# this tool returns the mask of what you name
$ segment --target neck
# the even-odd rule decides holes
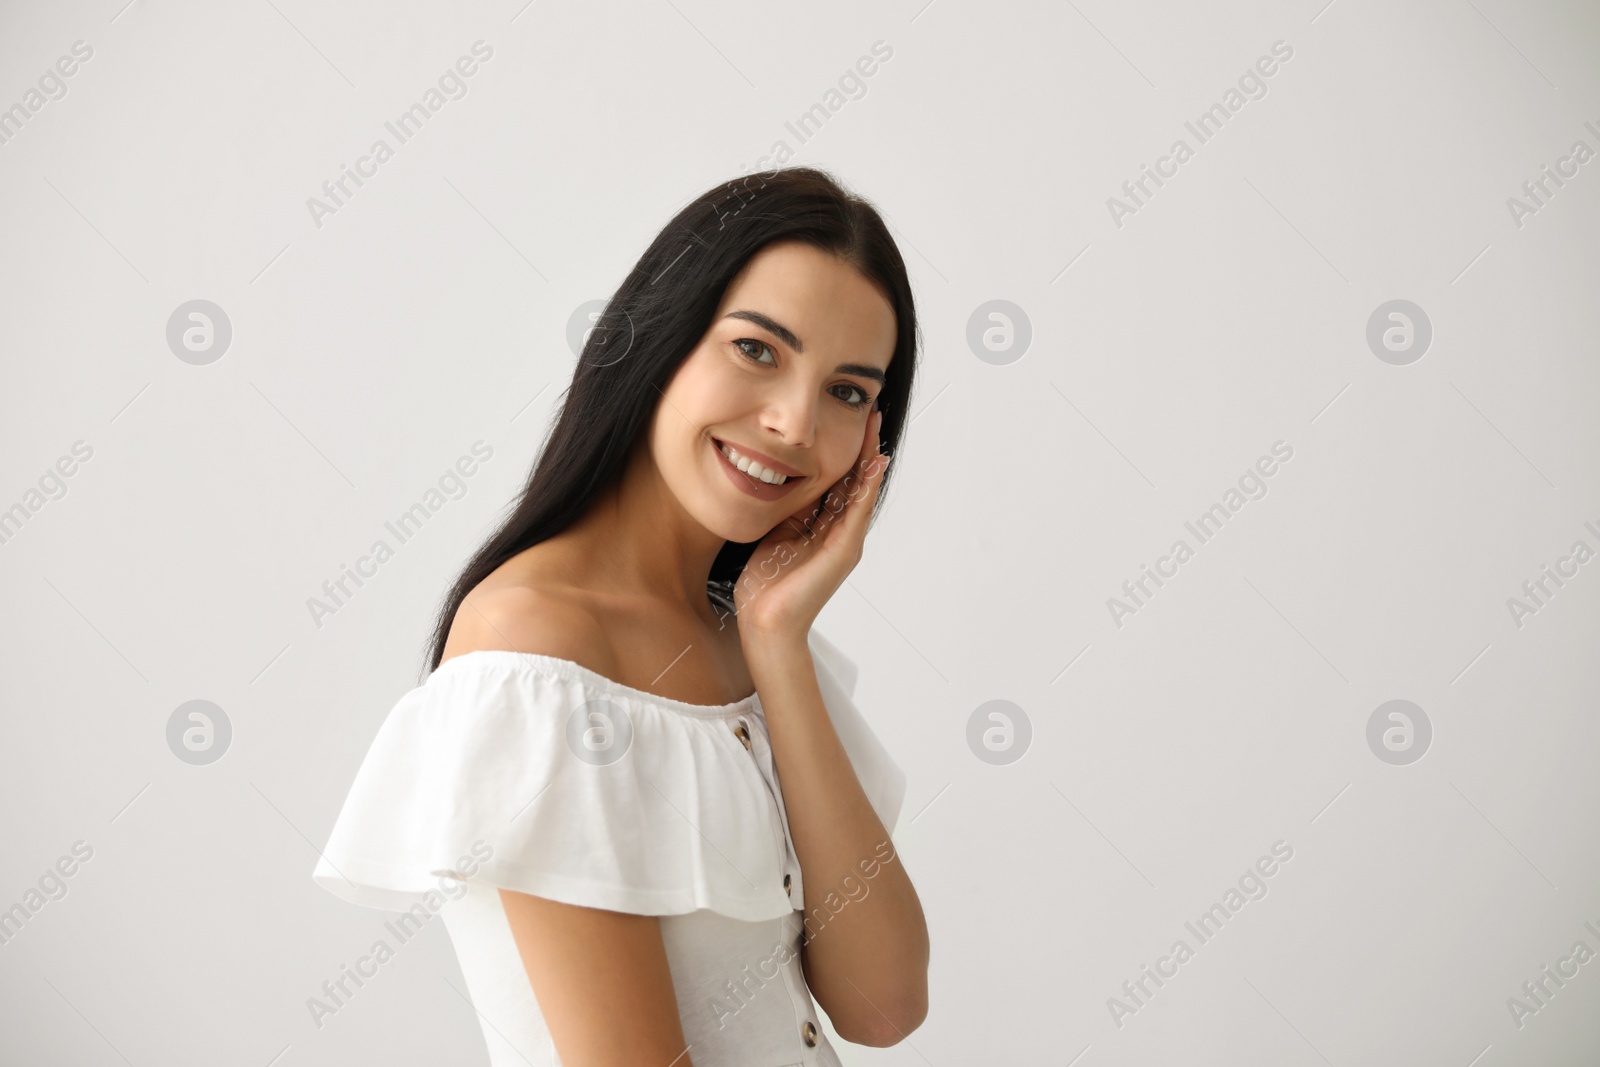
[[[703,618],[710,611],[705,589],[712,565],[725,540],[705,528],[689,514],[667,488],[648,452],[636,447],[617,483],[596,499],[582,517],[559,536],[569,543],[573,556],[573,581],[592,591],[623,596],[642,596],[671,605],[683,605]]]

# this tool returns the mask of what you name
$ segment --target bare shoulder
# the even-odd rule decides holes
[[[606,629],[582,596],[555,583],[525,580],[493,581],[491,577],[468,594],[455,613],[440,661],[477,650],[508,650],[568,659],[605,675],[615,667]]]
[[[512,936],[561,1062],[575,1064],[649,1063],[693,1067],[684,1038],[671,971],[657,917],[616,912],[562,902],[501,888],[497,890]],[[548,556],[530,552],[514,564],[492,574],[469,593],[454,615],[440,662],[476,650],[509,650],[565,658],[608,676],[615,670],[613,651],[599,613],[587,595],[557,579]]]

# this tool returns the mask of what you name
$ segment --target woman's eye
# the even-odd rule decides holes
[[[734,344],[739,347],[741,352],[754,362],[764,363],[765,361],[758,359],[760,350],[773,351],[770,346],[758,340],[749,338],[737,339]],[[749,350],[743,346],[752,344],[757,350],[757,356],[752,356]]]
[[[845,384],[839,387],[856,394],[856,399],[850,399],[846,397],[841,397],[851,408],[860,408],[871,403],[874,399],[858,387],[852,384]]]

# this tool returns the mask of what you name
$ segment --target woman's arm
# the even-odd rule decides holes
[[[504,910],[541,1011],[561,1062],[568,1067],[636,1067],[640,1064],[693,1067],[683,1034],[669,967],[657,916],[629,914],[568,904],[500,888]]]
[[[900,1042],[927,1017],[928,932],[921,905],[883,825],[863,791],[822,699],[808,640],[814,620],[864,554],[864,541],[889,458],[880,453],[881,410],[868,417],[855,467],[823,496],[821,510],[806,505],[763,537],[745,566],[735,589],[743,589],[737,615],[746,661],[761,697],[796,854],[802,869],[808,931],[801,962],[809,985],[841,1036],[855,1043],[884,1046]],[[850,902],[835,912],[825,905],[830,893]],[[851,897],[863,884],[866,871],[874,872],[858,900]]]
[[[801,638],[746,647],[747,664],[760,692],[795,850],[801,866],[808,927],[801,961],[808,984],[840,1035],[853,1043],[880,1046],[896,1044],[922,1023],[927,1013],[928,932],[920,902],[883,825],[864,792],[823,703],[810,650]],[[846,902],[835,915],[827,908],[815,913],[831,893]]]

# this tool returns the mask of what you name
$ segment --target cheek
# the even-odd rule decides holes
[[[682,366],[663,392],[653,419],[651,434],[654,456],[666,477],[685,492],[710,475],[722,477],[715,469],[718,463],[710,437],[714,427],[727,425],[737,420],[739,409],[731,404],[730,387],[715,370],[691,359]]]
[[[672,404],[667,410],[676,412],[680,423],[697,431],[736,420],[749,411],[758,398],[752,376],[739,374],[736,368],[714,350],[701,348],[695,351],[680,367],[663,392],[664,402]]]
[[[836,455],[820,466],[821,476],[818,494],[819,500],[824,493],[834,490],[846,477],[852,475],[854,454],[849,459]],[[844,491],[849,492],[853,486],[843,486]]]
[[[671,439],[693,434],[705,425],[705,409],[708,398],[714,395],[704,380],[704,374],[689,363],[685,363],[661,392],[654,418],[654,432],[657,439]]]
[[[833,479],[837,480],[851,473],[861,454],[866,428],[866,418],[852,414],[840,414],[835,416],[834,423],[823,430],[827,435],[826,447],[820,450],[824,454],[823,469],[836,472]]]
[[[694,415],[682,409],[683,398],[674,396],[672,390],[663,393],[651,422],[649,431],[650,449],[655,464],[669,480],[678,476],[674,472],[685,470],[704,458],[695,450],[703,446],[702,439],[696,435],[699,424],[688,421]]]

